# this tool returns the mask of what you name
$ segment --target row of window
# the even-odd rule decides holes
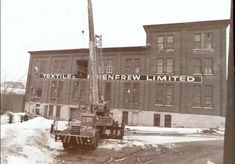
[[[213,58],[199,58],[199,57],[193,59],[193,74],[213,74]],[[124,62],[123,72],[130,74],[135,74],[143,73],[143,69],[144,67],[143,63],[143,59],[139,57],[135,57],[137,58],[126,58]],[[167,73],[174,73],[174,58],[157,58],[156,61],[155,65],[156,73],[162,73],[160,74]],[[79,78],[86,78],[88,73],[88,60],[76,60],[76,64],[74,70],[74,75],[75,75]],[[113,66],[114,64],[112,59],[106,59],[104,63],[99,67],[99,72],[102,73],[114,73]],[[53,67],[54,73],[64,73],[64,72],[66,65],[64,65],[65,61],[66,60],[56,60],[55,63],[58,63]],[[43,61],[38,61],[34,64],[40,64],[37,66],[41,73],[45,73],[45,61],[41,60]]]
[[[212,47],[212,33],[195,33],[193,36],[193,48],[196,49],[211,49]],[[158,35],[157,38],[157,50],[160,51],[164,50],[165,49],[174,49],[175,47],[174,48],[175,41],[174,37],[176,37],[172,34],[168,34],[170,35]]]
[[[204,85],[206,86],[198,85],[194,85],[193,88],[193,106],[196,107],[208,107],[213,108],[213,89],[211,85]],[[156,84],[155,87],[155,105],[174,105],[174,85],[172,84]],[[139,104],[140,102],[140,83],[124,83],[124,93],[123,100],[124,104]],[[72,99],[75,100],[81,99],[85,98],[86,92],[86,82],[74,81],[73,82]],[[50,98],[63,98],[62,93],[64,84],[63,81],[52,81],[51,86],[50,94]],[[106,101],[110,101],[111,99],[111,93],[112,91],[111,86],[111,82],[106,82],[104,88],[104,100]],[[42,86],[35,90],[37,90],[36,95],[32,94],[30,95],[33,97],[42,97]],[[32,89],[32,93],[34,93],[35,89],[33,87]]]
[[[200,85],[194,85],[193,90],[193,106],[198,107],[204,107],[213,108],[213,90],[212,86],[208,85],[204,86]]]

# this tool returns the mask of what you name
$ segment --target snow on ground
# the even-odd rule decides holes
[[[137,131],[136,132],[140,131],[142,133],[146,133],[144,132],[148,133],[151,132],[157,133],[161,133],[168,134],[166,133],[177,134],[188,134],[201,133],[203,129],[201,128],[171,128],[155,127],[139,126],[126,126],[126,129],[133,131]]]
[[[53,163],[53,157],[56,153],[56,150],[62,149],[61,143],[57,142],[58,143],[54,142],[54,138],[51,137],[49,132],[50,130],[50,126],[53,120],[48,120],[41,117],[37,117],[33,119],[22,123],[19,122],[11,124],[5,124],[1,125],[1,163],[13,164],[18,163],[28,163],[32,164],[37,163]]]
[[[13,116],[13,123],[20,122],[21,116],[26,114],[22,112],[15,113],[9,112],[8,112],[5,114],[0,116],[1,118],[1,125],[6,124],[8,124],[8,120],[9,120],[8,114],[12,114]]]
[[[54,159],[56,155],[58,155],[63,148],[61,142],[55,142],[53,138],[50,133],[50,127],[53,120],[48,120],[42,117],[37,117],[28,121],[21,123],[16,121],[16,122],[12,124],[7,124],[7,115],[1,115],[1,163],[13,164],[17,163],[28,164],[41,163],[43,164],[54,163]],[[139,146],[143,148],[158,148],[160,144],[166,146],[170,148],[176,146],[176,143],[185,142],[199,141],[214,140],[223,140],[223,135],[216,134],[214,135],[203,134],[202,129],[190,128],[172,128],[142,127],[127,126],[126,129],[127,133],[125,135],[123,140],[117,140],[109,139],[103,140],[103,143],[99,143],[99,148],[112,149],[118,151],[125,147]],[[62,128],[66,127],[67,122],[61,122]],[[23,113],[15,113],[14,116],[18,116]]]
[[[164,145],[170,147],[174,147],[175,145],[175,143],[188,142],[199,141],[218,140],[223,140],[223,136],[215,136],[195,135],[175,136],[168,136],[146,135],[142,136],[138,135],[139,136],[133,135],[129,136],[124,136],[124,139],[121,141],[110,139],[105,139],[102,145],[99,145],[100,148],[113,149],[118,151],[125,147],[129,147],[138,146],[142,147],[144,149],[149,147],[153,147],[157,148],[160,145]]]

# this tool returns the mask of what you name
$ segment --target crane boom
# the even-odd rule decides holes
[[[89,54],[90,78],[90,89],[89,96],[90,104],[95,105],[99,103],[98,79],[98,70],[96,48],[95,39],[94,28],[93,17],[92,4],[91,0],[88,0],[88,14],[89,32]]]

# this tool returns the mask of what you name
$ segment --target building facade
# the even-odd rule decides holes
[[[99,68],[101,73],[105,74],[102,81],[104,94],[104,99],[112,108],[112,112],[115,119],[120,122],[123,121],[130,125],[146,125],[168,127],[223,127],[226,104],[226,29],[229,23],[229,20],[216,20],[214,21],[192,22],[171,24],[149,25],[145,25],[144,29],[146,33],[146,46],[136,47],[124,47],[102,48],[102,62]],[[30,52],[30,59],[27,84],[25,110],[34,113],[38,112],[42,115],[49,118],[66,120],[78,116],[80,108],[85,108],[88,103],[89,97],[89,84],[87,78],[72,78],[71,76],[76,75],[76,77],[87,77],[89,52],[89,49],[70,49],[67,50],[34,51]],[[132,80],[138,75],[149,75],[158,76],[162,78],[172,77],[176,79],[176,76],[182,80],[158,80]],[[187,76],[197,76],[201,77],[202,82],[198,83],[193,82],[187,82]],[[113,80],[114,75],[130,75],[130,78],[127,76],[121,80]]]

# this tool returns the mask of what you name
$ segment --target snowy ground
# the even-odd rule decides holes
[[[16,121],[12,124],[7,124],[7,116],[3,115],[1,117],[1,163],[5,163],[12,164],[18,163],[22,164],[29,163],[54,163],[54,158],[63,150],[61,142],[54,142],[54,138],[49,133],[52,120],[48,120],[41,117],[37,117],[31,120],[21,123]],[[112,149],[118,151],[125,147],[139,146],[143,148],[153,147],[157,147],[163,144],[170,148],[175,147],[175,143],[186,142],[198,141],[213,140],[223,140],[223,130],[220,134],[210,135],[202,133],[204,129],[171,128],[142,127],[135,127],[127,126],[125,136],[123,141],[115,140],[105,140],[99,144],[98,148],[108,149]],[[13,114],[17,116],[23,113]]]

